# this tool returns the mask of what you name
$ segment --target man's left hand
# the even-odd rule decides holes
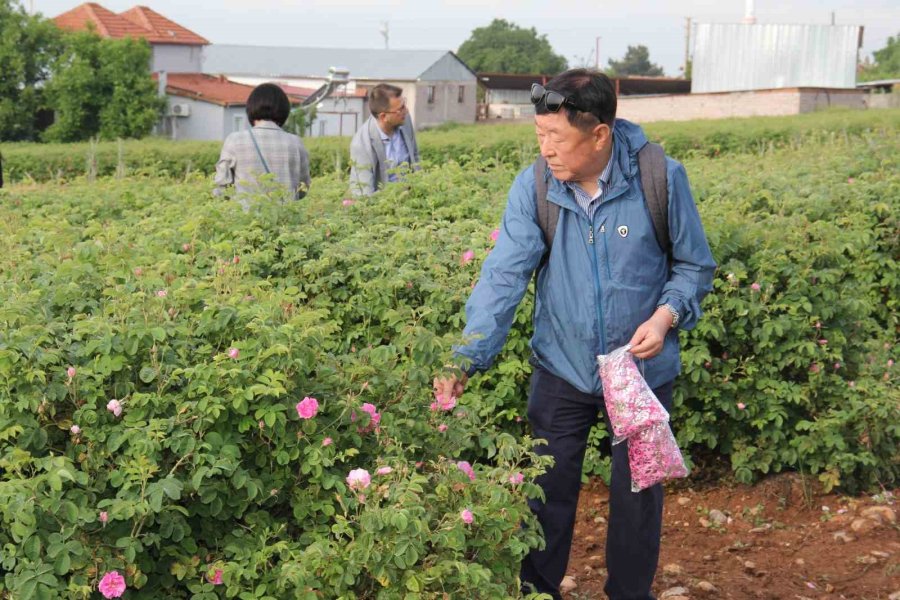
[[[647,359],[654,357],[662,351],[665,341],[665,337],[672,325],[672,315],[667,309],[660,307],[651,318],[639,326],[630,341],[632,347],[630,351],[636,358]]]

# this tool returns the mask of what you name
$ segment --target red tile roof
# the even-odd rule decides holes
[[[136,6],[120,15],[126,19],[150,31],[152,35],[148,39],[151,43],[195,45],[206,45],[211,43],[206,39],[145,6]]]
[[[115,39],[129,37],[145,39],[152,44],[209,45],[208,40],[168,19],[146,7],[137,6],[121,14],[117,14],[96,3],[88,2],[57,16],[53,20],[60,29],[71,31],[87,30],[92,26],[100,37]]]
[[[225,106],[245,106],[248,98],[254,87],[233,82],[224,77],[198,73],[172,73],[167,76],[166,92],[171,95],[178,96]],[[293,93],[287,93],[293,104],[298,104],[301,99]],[[155,81],[159,77],[154,73],[153,77]]]

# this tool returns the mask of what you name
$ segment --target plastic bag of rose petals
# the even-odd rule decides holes
[[[632,492],[638,492],[666,479],[686,477],[688,473],[682,454],[667,422],[653,423],[630,438],[628,442],[629,465],[631,470],[632,482],[631,486]]]
[[[612,429],[612,443],[617,444],[652,424],[669,421],[669,414],[657,399],[639,371],[630,352],[631,344],[616,349],[605,355],[598,355],[597,359],[607,413]]]

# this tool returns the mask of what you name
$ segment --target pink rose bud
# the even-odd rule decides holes
[[[73,424],[70,428],[70,432],[74,435],[77,436],[81,433],[81,429],[80,428],[77,424]]]
[[[163,289],[159,289],[161,290],[157,290],[156,294],[158,298],[163,298],[167,297],[167,290]]]
[[[751,290],[755,291],[753,292],[760,291],[761,287],[759,283],[755,282],[751,284]]]
[[[437,427],[438,431],[442,433],[446,431],[448,428],[448,426],[447,425],[442,423]]]
[[[322,442],[322,446],[325,447],[329,446],[333,443],[333,439],[330,437],[325,437]]]
[[[236,255],[235,255],[232,260],[232,263],[235,264],[239,264],[240,260],[240,257]]]
[[[810,367],[809,366],[809,371],[814,374],[818,373],[820,371],[820,367],[818,363],[812,363]]]
[[[355,202],[354,200],[350,199],[345,199],[341,202],[344,207],[348,207],[353,205]]]
[[[841,368],[841,363],[839,362],[835,362],[833,366],[834,370],[837,370]]]
[[[492,231],[490,235],[490,239],[495,242],[496,242],[499,237],[500,233],[500,229],[496,229]]]
[[[142,276],[143,272],[142,268],[138,267],[133,269],[133,274],[138,277]]]
[[[855,178],[851,177],[848,177],[848,181],[847,179],[848,184],[852,184],[855,183]]]
[[[888,359],[887,364],[888,369],[894,365],[894,360],[892,359]]]
[[[191,244],[187,243],[184,243],[182,246],[182,250],[185,252],[187,252],[191,250]]]
[[[820,330],[822,326],[821,322],[817,321],[815,324],[815,328],[818,330],[819,328]]]
[[[384,466],[377,469],[376,472],[377,475],[386,475],[392,472],[393,471],[392,467],[388,466]]]
[[[230,347],[228,351],[228,356],[233,359],[238,359],[240,354],[239,349],[238,349],[234,347]]]
[[[466,524],[471,524],[474,520],[474,516],[472,512],[468,509],[464,509],[460,514],[461,520]]]
[[[819,345],[823,345],[821,346],[827,345],[828,341],[827,339],[819,339],[818,341]]]
[[[461,257],[461,261],[460,261],[462,265],[466,265],[474,259],[475,255],[474,251],[468,250],[463,253]]]
[[[736,405],[739,410],[745,410],[746,406],[744,403],[740,402],[739,401]]]
[[[66,373],[69,379],[71,379],[75,377],[77,373],[76,369],[74,367],[70,366],[69,368],[68,366]]]
[[[855,388],[856,385],[854,380],[853,382],[852,380],[848,382],[848,386],[852,388]]]
[[[107,511],[101,511],[99,514],[99,521],[104,524],[108,522],[109,518],[108,513]]]

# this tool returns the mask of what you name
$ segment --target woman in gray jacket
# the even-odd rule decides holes
[[[221,194],[227,186],[234,185],[239,196],[271,191],[272,186],[262,183],[267,179],[278,183],[286,189],[288,198],[299,199],[306,195],[310,185],[309,155],[299,137],[281,129],[290,114],[290,103],[284,91],[275,84],[267,83],[257,86],[251,93],[247,102],[246,112],[252,127],[246,130],[233,132],[225,140],[216,168],[215,178],[216,194]],[[247,208],[246,198],[241,198],[241,203]]]

